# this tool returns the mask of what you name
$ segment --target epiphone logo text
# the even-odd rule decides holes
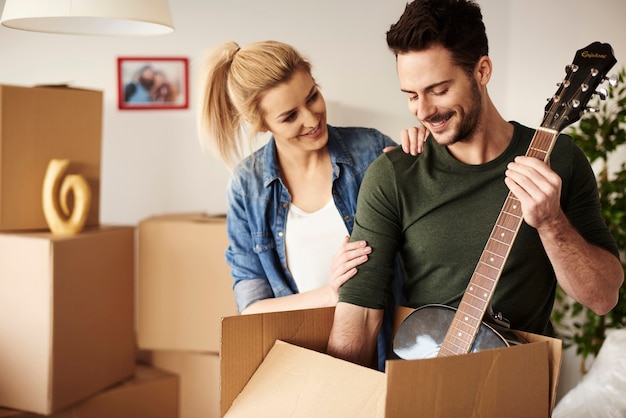
[[[583,58],[599,58],[603,59],[607,58],[607,55],[605,54],[594,53],[586,51],[585,51],[581,54]]]

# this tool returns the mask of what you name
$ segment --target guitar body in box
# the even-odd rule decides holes
[[[393,354],[398,358],[408,360],[431,358],[437,357],[439,350],[452,323],[457,309],[444,305],[430,304],[417,309],[407,316],[394,339],[393,346]],[[494,324],[489,324],[483,321],[479,327],[469,352],[476,352],[491,349],[502,348],[526,342],[512,331]]]

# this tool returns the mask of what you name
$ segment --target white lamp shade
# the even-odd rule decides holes
[[[69,34],[92,35],[156,35],[169,33],[174,30],[168,0],[6,0],[3,12],[0,21],[2,25],[11,28],[31,31]]]

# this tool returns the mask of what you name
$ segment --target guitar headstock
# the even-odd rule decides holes
[[[545,116],[541,126],[545,128],[560,131],[579,120],[588,102],[596,92],[596,88],[606,79],[606,75],[617,61],[613,54],[613,48],[607,43],[594,42],[589,45],[577,51],[573,62],[566,67],[566,76],[559,86],[557,91],[545,107]]]

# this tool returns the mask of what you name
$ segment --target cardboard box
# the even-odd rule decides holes
[[[69,408],[49,416],[49,418],[121,418],[125,417],[142,418],[178,418],[178,394],[179,378],[174,374],[143,365],[137,365],[134,377],[110,389],[97,394],[92,397]],[[44,417],[44,415],[35,414],[0,408],[0,418],[33,418]]]
[[[138,232],[138,344],[141,349],[154,350],[185,350],[217,353],[219,349],[220,318],[237,314],[229,267],[226,263],[224,254],[228,244],[225,216],[213,217],[199,213],[162,215],[149,218],[139,223]]]
[[[0,85],[0,171],[0,231],[17,230],[48,230],[42,207],[42,186],[50,159],[70,159],[68,174],[82,174],[91,188],[92,202],[86,222],[87,227],[99,225],[101,148],[102,136],[102,92],[62,87],[25,87]]]
[[[0,233],[0,406],[46,415],[61,410],[131,376],[135,365],[134,302],[134,227],[96,227],[72,237],[61,237],[46,233]]]
[[[215,353],[206,353],[175,351],[141,351],[141,361],[145,362],[153,367],[179,375],[179,418],[216,418],[220,417],[219,404],[219,356]]]
[[[561,355],[561,342],[555,339],[526,333],[528,344],[458,356],[419,360],[389,360],[383,373],[328,356],[325,352],[334,314],[334,308],[317,309],[224,318],[222,323],[221,380],[221,414],[229,418],[249,415],[253,410],[256,417],[286,416],[297,417],[321,416],[330,417],[447,417],[470,416],[493,417],[548,417],[554,405]]]

